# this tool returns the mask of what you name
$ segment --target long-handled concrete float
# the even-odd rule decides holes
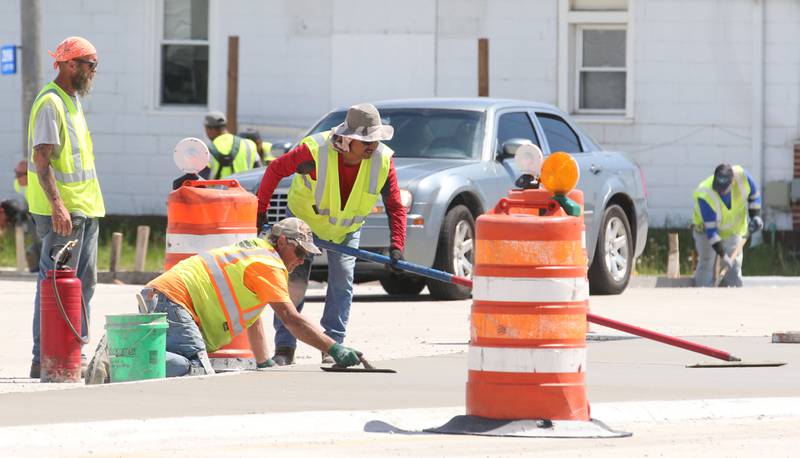
[[[727,352],[683,339],[589,313],[586,316],[589,322],[674,346],[705,355],[724,361],[720,363],[701,363],[686,366],[690,368],[754,367],[771,367],[784,366],[786,362],[744,362],[739,358]],[[472,288],[473,284],[471,279],[454,275],[446,272],[413,264],[405,261],[399,261],[393,266],[407,272],[440,281]],[[317,245],[321,248],[356,257],[360,259],[385,265],[391,264],[391,259],[386,256],[363,250],[353,248],[319,239]]]

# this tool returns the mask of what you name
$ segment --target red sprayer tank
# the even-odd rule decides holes
[[[79,382],[81,375],[81,306],[82,302],[81,283],[73,269],[66,268],[49,270],[40,286],[40,358],[42,382]]]

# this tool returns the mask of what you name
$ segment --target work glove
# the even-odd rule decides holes
[[[752,234],[763,229],[764,223],[760,216],[756,216],[751,218],[748,225],[748,230],[749,234]]]
[[[399,261],[404,260],[403,253],[400,249],[392,248],[390,251],[390,263],[388,267],[391,272],[395,274],[400,274],[403,270],[396,266]]]
[[[326,352],[333,357],[337,365],[343,367],[347,367],[357,365],[361,362],[359,357],[361,353],[351,348],[342,345],[338,343],[334,343]]]
[[[275,361],[270,358],[268,358],[265,362],[256,364],[256,370],[259,371],[263,371],[267,370],[272,367],[276,366],[276,365]]]

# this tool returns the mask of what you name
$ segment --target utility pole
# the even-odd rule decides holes
[[[43,79],[41,60],[42,45],[41,40],[41,0],[19,0],[21,15],[21,84],[22,104],[21,108],[22,120],[22,155],[27,157],[27,130],[31,107]]]
[[[238,121],[237,117],[238,109],[238,96],[239,40],[239,36],[228,36],[228,56],[227,79],[227,127],[231,133],[236,134],[238,127]]]

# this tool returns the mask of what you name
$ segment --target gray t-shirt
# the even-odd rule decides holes
[[[33,143],[32,147],[44,144],[61,145],[64,143],[64,136],[66,133],[66,125],[63,130],[59,128],[57,110],[54,102],[49,99],[43,103],[38,112],[35,121]],[[78,106],[78,101],[77,96],[70,96],[74,105]]]

